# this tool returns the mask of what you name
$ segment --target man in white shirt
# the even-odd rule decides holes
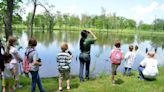
[[[138,66],[139,75],[141,80],[148,79],[155,79],[158,74],[158,61],[154,58],[155,54],[154,52],[148,52],[148,57],[147,57],[142,61],[141,62],[139,68]]]

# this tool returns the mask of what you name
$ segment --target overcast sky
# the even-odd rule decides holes
[[[141,20],[145,22],[146,23],[152,23],[152,21],[156,18],[160,18],[164,19],[164,0],[46,0],[48,3],[56,5],[55,6],[54,13],[57,11],[61,11],[61,13],[67,13],[79,15],[83,13],[85,13],[89,15],[100,15],[101,13],[101,7],[102,7],[106,10],[106,14],[113,13],[115,12],[117,16],[121,16],[132,19],[136,20],[138,22]],[[24,5],[26,12],[27,13],[23,14],[23,15],[24,20],[29,11],[31,13],[33,8],[31,4],[24,4]],[[38,6],[36,14],[43,12],[44,12],[44,9]]]

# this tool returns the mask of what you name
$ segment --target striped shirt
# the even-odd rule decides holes
[[[60,70],[69,70],[70,69],[70,65],[69,65],[71,62],[72,55],[68,54],[70,53],[64,52],[60,52],[60,54],[59,52],[57,56],[58,68]]]

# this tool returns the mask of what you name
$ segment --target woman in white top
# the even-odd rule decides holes
[[[155,79],[158,74],[158,61],[154,58],[155,54],[154,52],[148,52],[147,55],[148,53],[148,57],[147,57],[142,61],[141,62],[139,68],[138,66],[139,76],[141,80],[148,79]]]
[[[15,37],[10,36],[8,39],[7,48],[7,53],[8,53],[12,55],[12,59],[14,59],[9,63],[13,64],[15,69],[16,69],[15,80],[15,87],[19,87],[18,83],[19,77],[19,62],[23,60],[22,59],[19,54],[17,48],[15,47],[16,41],[17,41]]]

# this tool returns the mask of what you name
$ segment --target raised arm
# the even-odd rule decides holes
[[[97,38],[93,32],[89,30],[88,32],[89,32],[94,39],[95,40],[97,40]]]

